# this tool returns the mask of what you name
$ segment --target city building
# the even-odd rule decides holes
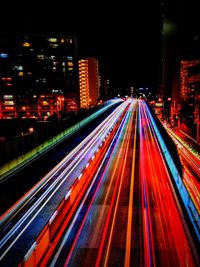
[[[100,93],[100,98],[103,100],[107,100],[111,98],[112,98],[111,90],[110,85],[110,79],[105,75],[100,75],[99,77]]]
[[[99,78],[99,68],[97,59],[90,57],[88,58],[79,60],[79,74],[80,94],[80,108],[82,108],[86,109],[96,105],[98,103],[98,99],[100,95]]]
[[[185,127],[186,127],[191,130],[191,133],[197,142],[198,143],[200,143],[199,131],[200,117],[200,60],[183,60],[181,61],[180,72],[180,88],[181,110],[181,116],[182,122],[184,122]]]
[[[11,118],[15,117],[34,118],[45,118],[55,113],[77,111],[79,107],[79,89],[78,70],[77,47],[77,41],[75,37],[70,36],[50,34],[46,35],[36,35],[32,34],[24,35],[19,34],[12,35],[3,34],[0,40],[0,118]]]

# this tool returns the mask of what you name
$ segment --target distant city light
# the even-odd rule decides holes
[[[8,58],[10,56],[6,53],[0,53],[0,58]]]
[[[29,133],[30,133],[34,132],[34,128],[32,127],[29,128]]]

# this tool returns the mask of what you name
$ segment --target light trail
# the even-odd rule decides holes
[[[104,174],[107,167],[105,167],[105,171],[104,169],[102,176],[101,174],[100,182],[98,183],[98,187],[96,188],[91,201],[87,209],[87,211],[85,215],[84,216],[83,220],[75,237],[73,243],[66,260],[64,266],[67,266],[72,256],[79,237],[80,237],[81,232],[86,220],[89,213],[92,205],[95,200],[96,195],[104,177]],[[56,254],[56,258],[54,258],[53,263],[51,266],[55,266],[56,265],[56,261],[59,256],[59,253],[61,253],[62,249],[65,244],[65,242],[63,242],[59,248],[58,251],[60,252]],[[119,136],[116,138],[119,138],[121,132],[126,121],[126,119],[123,119],[122,125],[120,127],[116,135],[117,136]],[[114,174],[113,174],[109,182],[108,190],[107,192],[111,189],[111,185],[114,178]],[[108,196],[108,194],[106,194],[104,202],[105,201],[106,203]],[[107,162],[106,166],[108,166],[111,159],[111,157],[110,157],[108,162]],[[114,142],[116,147],[117,142],[119,141],[115,140],[113,142]],[[66,234],[68,236],[69,236],[70,232],[69,230]],[[67,240],[66,236],[65,238],[64,237],[65,241]],[[80,212],[80,208],[77,213],[76,214]],[[98,258],[96,264],[98,265]],[[72,223],[75,224],[75,221]],[[102,258],[100,257],[99,257],[100,260]],[[108,217],[110,218],[109,214],[108,216]],[[114,148],[111,149],[114,150]],[[118,188],[116,187],[115,187],[116,189]],[[84,203],[84,202],[85,201],[81,202]],[[104,233],[103,236],[105,236]],[[112,210],[111,208],[110,211]],[[83,207],[83,204],[82,205]],[[76,216],[77,218],[77,215]],[[70,227],[71,229],[71,226]]]
[[[151,117],[145,103],[141,101],[139,105],[140,107],[140,119],[141,123],[140,126],[140,141],[143,145],[140,152],[143,160],[143,164],[141,164],[141,176],[142,181],[146,186],[144,189],[144,207],[146,212],[144,216],[144,222],[143,220],[144,229],[143,233],[146,233],[146,239],[144,235],[144,248],[146,251],[146,257],[145,266],[159,266],[165,264],[165,266],[195,266],[191,249],[191,245],[189,244],[188,237],[185,231],[185,227],[183,224],[184,218],[181,212],[180,207],[174,193],[173,187],[168,172],[154,129]],[[167,257],[161,252],[164,248],[168,252]],[[159,249],[160,251],[159,256],[155,256],[155,251]],[[144,161],[144,155],[146,156]],[[146,204],[148,208],[146,209]]]
[[[36,201],[33,205],[17,222],[12,228],[4,237],[1,241],[1,249],[11,238],[9,237],[14,236],[14,233],[18,231],[23,224],[23,229],[17,235],[10,243],[6,248],[2,254],[0,259],[1,261],[19,238],[33,221],[40,212],[46,205],[51,198],[55,194],[65,181],[66,179],[75,169],[83,160],[93,147],[97,143],[101,144],[101,140],[104,140],[110,130],[114,125],[126,107],[129,103],[127,102],[120,105],[97,129],[84,141],[73,151],[67,155],[65,159],[49,173],[42,182],[37,185],[36,189],[32,190],[26,196],[26,201],[20,206],[20,210],[26,203],[27,206],[27,199],[30,201],[31,198],[36,195],[41,188],[45,186],[47,182],[51,180],[54,177],[55,173],[59,173],[63,167],[67,164],[67,160],[72,160],[66,168],[56,179],[45,191]],[[31,217],[32,217],[29,222],[25,222]],[[76,154],[79,149],[80,152],[77,156]],[[15,205],[14,209],[18,210]],[[12,213],[11,218],[14,217]]]
[[[125,173],[125,169],[127,164],[128,154],[130,142],[132,131],[132,123],[129,127],[128,131],[126,131],[127,133],[124,137],[121,147],[125,147],[124,160],[121,169],[121,171],[119,171],[121,177],[118,188],[117,196],[116,198],[113,193],[113,197],[115,200],[116,205],[115,203],[114,211],[109,238],[107,247],[106,254],[103,266],[105,267],[108,265],[108,261],[111,245],[112,236],[113,236],[114,227],[116,220],[116,216],[119,203],[119,197],[121,193],[122,188],[122,184]],[[126,264],[130,264],[130,258],[131,238],[131,233],[132,213],[133,194],[134,176],[134,165],[133,163],[131,176],[130,195],[129,203],[128,218],[127,234],[128,238],[126,245],[127,244],[126,249],[127,247],[127,254],[125,258],[125,265],[126,267],[130,266]],[[133,102],[129,109],[129,112],[131,112],[131,115],[127,124],[134,119],[133,118],[133,107],[135,107],[135,102]],[[134,143],[134,150],[133,155],[135,155],[135,150],[136,138],[135,138]],[[136,137],[136,131],[137,127],[135,127],[135,137]],[[121,151],[119,151],[119,154],[121,154]],[[119,163],[115,165],[117,165],[120,163],[116,162],[117,163]],[[127,143],[125,146],[125,142]],[[125,140],[128,139],[128,141]],[[133,162],[135,162],[134,159]],[[137,117],[137,112],[136,115]]]
[[[129,198],[128,217],[127,226],[126,245],[126,251],[125,256],[124,267],[129,267],[130,265],[131,246],[132,227],[133,206],[133,199],[134,181],[135,164],[136,146],[136,139],[137,129],[137,125],[138,109],[136,109],[136,119],[135,124],[134,139],[133,154],[132,161],[131,176],[131,180]]]

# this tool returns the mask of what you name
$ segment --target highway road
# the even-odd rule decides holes
[[[155,125],[147,104],[142,100],[128,99],[121,104],[80,143],[70,152],[48,173],[1,217],[0,228],[0,266],[112,266],[199,266],[200,262],[197,246],[185,218],[185,212],[179,198],[176,193],[165,154],[162,150],[160,142],[155,129]]]
[[[68,200],[74,184],[82,184],[77,182],[81,179],[82,173],[85,169],[89,169],[90,161],[93,161],[95,155],[103,145],[115,126],[129,104],[127,101],[118,107],[89,135],[74,149],[56,166],[46,175],[16,203],[6,212],[2,215],[0,224],[1,228],[0,239],[1,237],[0,246],[0,260],[5,264],[12,266],[13,262],[18,262],[20,258],[30,253],[29,249],[37,238],[39,234],[47,223],[51,225],[53,220],[57,214],[57,208],[62,201],[63,200]],[[23,242],[23,246],[19,243]],[[71,197],[69,202],[72,202]]]
[[[111,151],[109,151],[109,158],[106,163],[100,166],[95,178],[97,182],[89,188],[87,193],[75,215],[73,220],[62,239],[48,265],[49,266],[127,266],[198,266],[199,261],[199,257],[193,242],[183,214],[174,190],[166,163],[158,142],[147,106],[144,101],[138,101],[132,103],[129,109],[129,114],[126,118]]]

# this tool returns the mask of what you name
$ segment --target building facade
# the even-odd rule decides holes
[[[74,36],[54,35],[2,35],[0,43],[0,118],[24,117],[43,118],[47,117],[55,113],[62,111],[66,112],[78,110],[79,104],[79,90],[78,69],[77,46],[77,41]]]
[[[99,68],[97,59],[89,57],[90,58],[79,60],[79,74],[80,94],[80,107],[86,109],[96,105],[98,103],[98,99],[100,95],[99,82]]]
[[[199,145],[200,143],[200,127],[199,129],[200,123],[200,60],[183,60],[181,61],[180,72],[180,85],[181,83],[180,89],[181,107],[181,111],[182,119],[188,128],[192,130],[193,136],[196,140]]]

